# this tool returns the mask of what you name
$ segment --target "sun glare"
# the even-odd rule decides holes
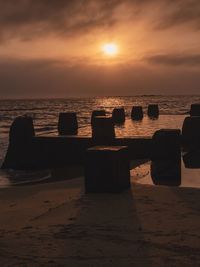
[[[118,54],[119,50],[118,46],[116,45],[118,44],[112,43],[107,43],[103,45],[102,48],[103,53],[108,56],[114,56]]]

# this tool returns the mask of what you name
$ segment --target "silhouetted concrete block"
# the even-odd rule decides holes
[[[85,173],[85,189],[86,193],[111,193],[120,192],[130,187],[130,173],[128,152],[128,148],[124,146],[97,146],[88,149],[86,154]]]
[[[92,126],[92,137],[94,141],[100,144],[106,144],[113,140],[115,137],[115,132],[114,125],[112,117],[104,116],[98,116],[94,118]]]
[[[167,159],[169,160],[156,160],[151,162],[151,176],[152,180],[155,185],[177,186],[179,186],[181,185],[181,158],[180,158],[176,160],[171,159],[173,160]]]
[[[155,132],[152,138],[150,157],[152,161],[151,166],[151,176],[154,184],[158,185],[179,186],[181,183],[181,150],[180,141],[181,141],[180,137],[181,131],[178,129],[162,129]]]
[[[23,143],[29,141],[35,134],[33,123],[33,119],[31,117],[27,116],[20,116],[16,118],[15,118],[10,128],[9,136],[9,140],[10,144],[17,143]]]
[[[147,106],[149,107],[148,108],[147,113],[150,118],[158,118],[159,116],[159,108],[157,104],[151,104]]]
[[[9,144],[5,159],[4,160],[2,167],[3,169],[8,168],[25,169],[27,165],[27,162],[29,162],[33,160],[32,158],[32,154],[30,150],[30,145],[35,135],[34,127],[33,124],[33,120],[31,117],[27,116],[20,116],[16,118],[15,118],[10,128],[9,137]]]
[[[78,132],[78,124],[77,117],[76,113],[72,112],[68,112],[64,113],[60,113],[59,116],[58,127],[58,131],[59,135],[76,135]]]
[[[200,168],[200,149],[198,149],[193,151],[193,150],[188,152],[183,155],[183,160],[185,167],[185,168],[198,169]]]
[[[134,120],[142,120],[143,118],[143,111],[142,106],[133,106],[131,114],[131,118]]]
[[[119,108],[114,108],[112,114],[112,116],[114,123],[118,124],[126,122],[125,121],[125,111],[123,107]]]
[[[104,110],[95,110],[92,112],[91,119],[91,126],[93,123],[93,121],[95,117],[100,116],[106,116],[106,111]]]
[[[192,104],[190,110],[190,116],[200,116],[200,104]]]
[[[182,132],[182,144],[184,149],[187,150],[200,148],[200,117],[199,117],[193,116],[195,117],[186,117],[183,123]]]
[[[175,159],[179,159],[181,156],[181,149],[180,145],[181,137],[180,138],[181,131],[178,129],[162,129],[155,132],[152,138],[151,146],[150,157],[153,160],[158,160]]]

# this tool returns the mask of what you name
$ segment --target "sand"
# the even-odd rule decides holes
[[[84,194],[84,181],[82,177],[64,181],[7,188],[0,190],[0,266],[67,266],[74,267],[83,266],[87,267],[94,266],[173,266],[200,266],[200,193],[199,189],[183,188],[175,188],[160,186],[141,185],[133,183],[131,190],[120,194]]]

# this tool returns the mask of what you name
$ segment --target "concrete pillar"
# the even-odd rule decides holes
[[[190,110],[190,116],[200,116],[200,104],[192,104]]]
[[[151,170],[151,176],[152,180],[155,185],[177,186],[179,186],[181,185],[181,158],[178,160],[156,160],[151,162],[151,167],[150,172]]]
[[[182,130],[182,143],[184,150],[188,151],[191,150],[195,150],[200,148],[200,117],[195,116],[193,117],[186,117],[183,123]]]
[[[99,144],[109,144],[115,137],[115,132],[114,125],[112,117],[106,116],[96,116],[98,117],[94,117],[92,128],[92,136],[93,140]]]
[[[179,129],[162,129],[157,131],[156,131],[152,138],[151,150],[150,153],[152,162],[151,163],[151,176],[154,184],[158,185],[179,186],[181,183],[181,156],[180,137],[180,133],[181,133]]]
[[[93,147],[88,149],[86,154],[85,173],[85,189],[86,193],[115,193],[120,192],[126,189],[130,188],[130,170],[128,152],[128,148],[125,146],[99,146]]]
[[[58,127],[58,131],[59,135],[76,135],[78,132],[78,124],[77,117],[76,113],[72,112],[68,112],[64,113],[60,113],[59,116]]]
[[[160,160],[175,159],[179,159],[181,156],[181,145],[180,147],[181,139],[181,131],[178,129],[162,129],[155,132],[152,138],[150,156],[152,160]]]
[[[121,108],[114,108],[112,113],[112,117],[115,124],[120,124],[125,122],[125,111],[123,107],[119,107]]]
[[[183,156],[183,160],[185,167],[185,168],[198,169],[200,168],[200,148],[196,150],[188,151],[186,154],[185,152]]]
[[[100,116],[106,116],[106,111],[104,110],[95,110],[92,112],[91,119],[91,126],[93,123],[93,121],[95,117]]]
[[[35,134],[33,123],[33,119],[31,117],[27,116],[20,116],[16,118],[15,118],[10,128],[9,137],[9,144],[5,159],[2,165],[3,170],[4,169],[9,168],[22,169],[26,169],[27,163],[28,162],[32,162],[38,159],[34,158],[33,160],[33,155],[32,155],[30,147],[31,147],[32,141]]]
[[[133,106],[131,114],[131,118],[134,120],[142,120],[143,118],[143,111],[142,106]]]
[[[147,106],[149,107],[148,108],[147,113],[150,118],[158,118],[159,116],[159,108],[157,104],[151,104]]]
[[[16,118],[15,118],[10,128],[9,136],[9,140],[10,144],[15,143],[23,143],[29,141],[35,134],[33,123],[33,119],[31,117],[27,116],[20,116]]]

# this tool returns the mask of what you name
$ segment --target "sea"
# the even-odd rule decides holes
[[[124,107],[126,114],[126,123],[120,126],[116,126],[116,136],[152,136],[155,131],[161,128],[179,128],[181,129],[184,118],[190,110],[190,105],[193,103],[200,103],[200,95],[141,95],[138,96],[117,96],[82,98],[45,99],[0,100],[0,164],[2,163],[8,146],[9,134],[9,129],[15,117],[26,114],[32,116],[34,120],[34,124],[36,135],[43,135],[47,134],[57,135],[57,126],[59,113],[68,111],[77,113],[79,126],[79,135],[87,136],[91,136],[91,130],[90,123],[92,111],[98,109],[105,109],[107,114],[111,114],[114,107]],[[132,106],[139,105],[143,107],[144,113],[145,115],[143,120],[138,122],[132,121],[130,117]],[[160,115],[158,120],[149,119],[146,113],[149,104],[159,104]]]

